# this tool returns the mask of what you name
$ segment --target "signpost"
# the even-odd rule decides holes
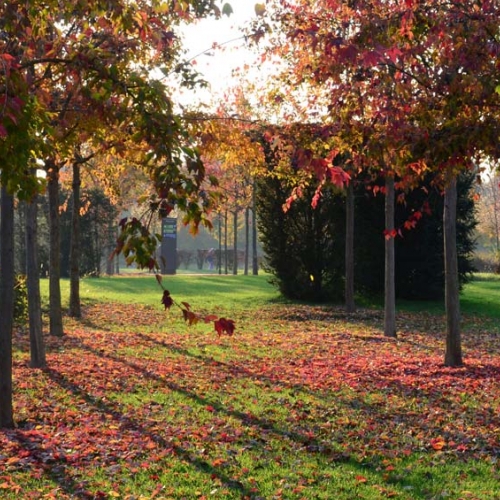
[[[177,218],[162,218],[162,231],[161,252],[160,265],[162,274],[169,274],[171,275],[176,274],[177,262]]]

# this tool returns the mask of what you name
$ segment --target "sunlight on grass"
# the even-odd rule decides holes
[[[158,303],[160,289],[152,276],[134,276],[83,280],[84,317],[80,320],[65,317],[65,338],[46,337],[48,369],[30,370],[27,333],[15,332],[14,380],[16,429],[0,432],[0,499],[121,498],[125,500],[173,499],[296,500],[312,499],[425,500],[436,498],[495,500],[500,474],[498,447],[500,372],[498,330],[488,328],[495,316],[473,315],[467,307],[484,294],[495,294],[499,280],[476,280],[466,288],[463,299],[467,308],[466,365],[456,370],[443,367],[442,313],[428,308],[402,309],[398,314],[399,339],[384,339],[381,328],[383,317],[378,309],[361,309],[354,315],[346,315],[341,306],[302,304],[280,301],[265,277],[190,276],[184,275],[165,278],[172,293],[200,308],[230,313],[238,325],[234,337],[217,337],[208,324],[188,328],[176,312],[166,313]]]

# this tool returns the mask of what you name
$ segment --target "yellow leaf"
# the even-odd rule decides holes
[[[255,14],[258,16],[262,16],[264,15],[266,10],[265,5],[265,4],[260,3],[256,3],[254,9],[255,7]]]

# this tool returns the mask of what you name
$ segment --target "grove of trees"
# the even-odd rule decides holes
[[[398,259],[404,259],[404,244],[421,252],[437,253],[434,246],[419,246],[431,214],[442,214],[442,221],[432,223],[436,234],[443,238],[443,280],[432,294],[444,294],[447,322],[444,364],[451,367],[462,365],[459,295],[461,278],[470,268],[459,266],[459,258],[468,258],[470,250],[471,207],[462,219],[459,206],[469,198],[458,194],[460,181],[477,174],[477,165],[496,162],[500,154],[500,61],[499,2],[490,0],[455,1],[443,0],[326,0],[322,2],[275,0],[256,5],[256,18],[248,28],[247,39],[261,54],[261,61],[274,63],[274,73],[262,89],[252,82],[231,94],[213,113],[176,107],[172,93],[179,87],[195,87],[201,80],[193,65],[186,61],[177,26],[208,16],[231,15],[232,6],[218,0],[79,1],[31,0],[7,2],[0,5],[0,175],[1,193],[0,260],[0,427],[13,427],[12,384],[12,338],[14,299],[14,214],[17,204],[25,203],[25,243],[30,311],[31,366],[45,367],[37,269],[42,258],[37,249],[37,197],[46,190],[48,201],[48,253],[50,288],[50,335],[63,336],[60,277],[67,268],[71,279],[70,313],[79,317],[79,277],[83,269],[98,268],[81,257],[85,215],[98,217],[98,193],[82,190],[83,178],[90,176],[109,189],[141,182],[138,195],[147,210],[143,218],[122,219],[114,255],[122,253],[128,263],[156,270],[154,218],[168,216],[175,208],[194,233],[200,225],[213,228],[216,219],[232,226],[234,251],[240,212],[245,214],[247,257],[251,252],[253,273],[257,273],[256,228],[256,185],[270,187],[275,194],[272,233],[285,232],[273,247],[279,253],[288,251],[282,242],[301,227],[308,231],[292,244],[295,251],[315,254],[315,267],[302,271],[292,286],[319,296],[324,286],[343,292],[348,312],[355,310],[356,252],[364,252],[372,240],[356,240],[368,211],[377,218],[376,230],[383,236],[384,277],[384,335],[395,338]],[[71,221],[61,218],[62,182],[71,190]],[[358,204],[368,191],[385,205],[373,213]],[[344,256],[331,264],[325,281],[324,252]],[[215,329],[232,333],[235,324],[225,319]],[[199,319],[188,307],[182,311],[190,324]],[[302,197],[312,208],[292,212]],[[61,269],[61,243],[71,249]],[[162,297],[166,309],[174,303],[167,289]],[[108,245],[94,233],[93,245]],[[458,236],[460,219],[468,229]],[[36,174],[37,168],[46,171],[44,180]],[[304,239],[315,244],[303,249]],[[282,264],[270,260],[275,270]]]

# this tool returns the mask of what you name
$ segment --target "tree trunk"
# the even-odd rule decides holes
[[[58,168],[52,160],[47,166],[47,185],[49,200],[49,215],[50,237],[49,264],[49,306],[50,328],[50,335],[62,337],[63,333],[60,281],[60,236],[59,213],[59,175]]]
[[[108,238],[108,246],[106,262],[106,274],[110,276],[114,274],[114,260],[111,256],[115,247],[114,240],[113,230],[114,228],[112,219],[110,219],[108,223],[108,230],[107,234]]]
[[[233,214],[233,233],[234,231],[233,238],[233,275],[237,275],[238,273],[238,253],[237,255],[238,249],[238,238],[237,234],[238,228],[238,211],[236,210]]]
[[[2,186],[1,191],[0,254],[0,371],[0,428],[14,428],[12,394],[12,336],[14,305],[14,253],[13,249],[14,213],[14,197],[8,193],[6,188]]]
[[[259,266],[258,264],[257,241],[257,228],[256,205],[256,185],[255,178],[253,182],[252,197],[252,275],[258,275],[258,270]]]
[[[249,265],[249,257],[250,237],[250,225],[249,221],[250,219],[249,214],[250,210],[247,206],[245,209],[245,252],[244,271],[244,275],[248,275]]]
[[[386,190],[385,197],[385,223],[387,234],[385,241],[385,276],[384,303],[385,307],[384,314],[384,336],[396,338],[395,304],[395,257],[394,236],[391,232],[394,230],[395,208],[395,198],[394,177],[387,176],[385,186]]]
[[[443,221],[444,229],[445,283],[445,293],[446,315],[447,326],[446,339],[445,365],[452,367],[461,366],[463,363],[461,345],[460,320],[459,293],[458,265],[456,235],[457,184],[456,178],[454,175],[445,188]]]
[[[73,164],[73,172],[72,189],[73,199],[71,225],[70,256],[70,286],[69,315],[72,317],[81,318],[80,284],[80,247],[81,243],[80,232],[80,208],[81,204],[80,197],[81,178],[80,173],[80,165],[76,160]]]
[[[99,204],[95,206],[95,212],[93,224],[94,235],[95,255],[95,277],[100,277],[101,273],[101,247],[99,233],[99,227],[98,223],[99,215]]]
[[[224,253],[225,273],[227,276],[228,272],[228,213],[226,208],[224,218]]]
[[[218,244],[219,242],[218,249],[219,250],[218,257],[218,263],[217,261],[218,269],[218,274],[221,275],[222,273],[222,216],[221,212],[219,212],[218,217]]]
[[[46,366],[45,345],[44,346],[42,319],[40,289],[37,237],[37,229],[38,197],[36,194],[27,205],[26,230],[27,291],[28,297],[29,328],[30,344],[30,366],[34,368],[42,368]]]
[[[15,208],[15,213],[17,213],[19,223],[18,226],[18,232],[19,236],[14,243],[16,250],[14,257],[15,261],[14,266],[14,270],[15,274],[26,274],[27,270],[26,252],[27,252],[25,235],[27,214],[27,202],[23,201],[20,201],[17,206],[17,211]]]
[[[355,311],[354,290],[354,191],[353,182],[348,183],[346,197],[346,228],[345,251],[345,305],[347,313],[352,313]]]

